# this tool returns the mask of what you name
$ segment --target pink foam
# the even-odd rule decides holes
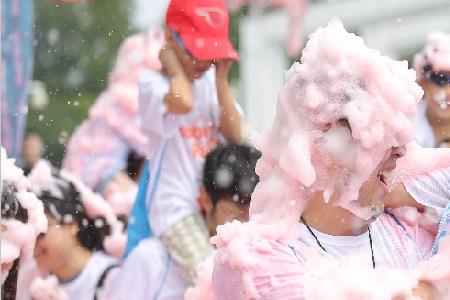
[[[57,278],[53,275],[50,275],[44,278],[40,277],[33,280],[30,287],[30,292],[32,299],[37,300],[46,300],[50,299],[55,300],[68,300],[69,298],[65,291],[59,286]]]
[[[423,70],[426,65],[430,65],[434,71],[445,71],[450,72],[450,34],[440,31],[436,31],[429,34],[426,42],[424,47],[421,52],[417,53],[414,58],[413,65],[418,74],[419,79],[423,77]]]
[[[212,284],[212,275],[214,266],[213,261],[213,255],[199,265],[197,272],[197,276],[195,284],[193,287],[189,287],[186,292],[184,298],[186,300],[205,300],[214,299]]]
[[[428,174],[431,170],[445,169],[450,167],[450,149],[446,148],[423,148],[415,142],[411,142],[407,147],[406,155],[398,160],[396,169],[390,175],[387,179],[392,190],[399,182],[406,183],[413,179],[417,179]]]
[[[328,27],[319,29],[311,35],[306,47],[303,51],[301,64],[295,63],[285,75],[285,83],[278,100],[276,117],[273,125],[255,140],[256,147],[262,151],[262,157],[258,162],[257,169],[261,179],[253,195],[251,209],[251,218],[266,224],[276,223],[281,219],[291,218],[289,228],[294,228],[302,209],[306,206],[309,192],[323,191],[327,196],[340,191],[340,197],[336,203],[350,209],[361,217],[368,218],[367,212],[352,206],[351,201],[357,199],[360,187],[369,177],[381,160],[388,149],[405,144],[412,140],[414,131],[411,120],[416,112],[417,104],[424,93],[415,82],[415,72],[407,68],[407,61],[397,62],[379,54],[377,50],[368,49],[360,37],[347,33],[340,22],[334,20]],[[343,118],[347,119],[352,130],[350,138],[349,131],[332,128],[324,134],[322,128]],[[280,233],[280,238],[293,230],[285,230]],[[341,166],[334,172],[330,171],[333,165]]]
[[[437,252],[430,260],[422,262],[418,269],[421,271],[420,278],[423,280],[429,281],[437,288],[438,294],[443,296],[450,297],[450,236],[446,236],[440,240],[439,247]]]
[[[44,209],[42,203],[38,200],[34,194],[27,190],[32,186],[24,175],[22,170],[15,166],[15,160],[7,158],[5,149],[1,147],[1,185],[3,188],[3,182],[7,182],[13,185],[17,191],[15,195],[19,204],[27,211],[28,221],[26,224],[14,219],[1,219],[2,228],[1,241],[1,263],[6,264],[11,263],[16,259],[20,257],[26,259],[32,257],[36,238],[39,234],[47,231],[47,220],[44,213]],[[2,285],[7,276],[7,273],[2,275]]]
[[[117,216],[111,204],[104,199],[100,194],[95,193],[90,189],[80,180],[65,170],[61,170],[61,177],[73,183],[80,194],[80,199],[86,211],[87,216],[93,219],[99,217],[104,217],[110,226],[110,235],[104,239],[104,246],[107,253],[116,257],[121,257],[124,252],[126,241],[126,234],[124,232],[122,223],[118,221]],[[28,176],[32,190],[38,194],[40,191],[53,188],[53,181],[51,165],[45,161],[39,161]]]

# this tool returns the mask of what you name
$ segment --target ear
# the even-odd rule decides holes
[[[198,199],[198,201],[202,211],[204,211],[206,214],[210,214],[212,212],[213,208],[212,201],[209,195],[205,190],[206,189],[202,188],[201,194]]]

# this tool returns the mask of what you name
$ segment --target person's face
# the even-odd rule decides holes
[[[422,82],[422,88],[424,89],[425,97],[427,100],[427,108],[432,116],[442,120],[446,120],[450,121],[450,85],[442,87],[435,84],[425,79]],[[445,73],[450,75],[450,72]]]
[[[37,240],[34,251],[34,257],[40,270],[51,272],[61,267],[61,263],[67,261],[73,248],[78,246],[75,241],[78,229],[75,224],[60,225],[53,217],[47,215],[48,221],[48,231],[44,234],[40,235]]]
[[[41,159],[43,150],[43,141],[41,137],[39,135],[35,134],[29,134],[24,141],[23,146],[23,156],[28,165],[33,166]]]
[[[215,208],[212,205],[211,201],[207,196],[206,204],[204,208],[206,215],[206,222],[210,233],[214,235],[216,232],[216,227],[232,221],[237,220],[243,222],[248,221],[249,217],[249,204],[242,204],[234,202],[232,199],[219,199]]]
[[[168,46],[172,48],[175,52],[184,69],[185,72],[189,79],[194,80],[200,78],[212,66],[213,62],[212,60],[199,60],[195,58],[190,55],[184,50],[183,50],[175,39],[172,33],[168,30],[166,30],[166,42]]]
[[[358,206],[367,209],[371,216],[375,217],[384,211],[384,204],[383,199],[389,191],[386,181],[385,175],[393,171],[396,166],[397,159],[403,157],[405,153],[405,147],[394,147],[388,150],[387,150],[383,159],[378,165],[370,177],[362,186],[360,190],[358,200],[354,203]]]

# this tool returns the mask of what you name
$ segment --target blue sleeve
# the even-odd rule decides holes
[[[136,199],[128,220],[128,230],[127,243],[125,252],[124,257],[127,257],[130,252],[137,246],[142,239],[152,236],[152,233],[150,229],[147,213],[146,201],[145,201],[148,182],[149,182],[150,174],[149,162],[148,159],[145,163],[143,171],[141,175],[139,184],[139,188]]]

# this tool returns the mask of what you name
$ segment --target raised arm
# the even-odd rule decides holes
[[[229,142],[238,144],[241,140],[241,116],[235,104],[235,100],[230,91],[228,79],[228,72],[231,66],[232,62],[231,60],[216,61],[216,83],[218,100],[220,108],[220,130],[222,134]]]
[[[186,75],[181,64],[173,50],[168,47],[163,47],[160,52],[160,59],[163,66],[163,71],[170,79],[170,90],[164,97],[164,101],[167,107],[168,113],[179,114],[184,114],[188,113],[192,110],[194,102],[192,88],[192,84]]]

